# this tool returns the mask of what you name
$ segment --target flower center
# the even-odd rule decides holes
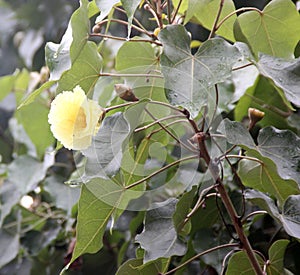
[[[80,107],[80,108],[77,115],[75,125],[75,129],[77,130],[84,129],[87,125],[86,120],[86,116],[84,111],[82,107]]]

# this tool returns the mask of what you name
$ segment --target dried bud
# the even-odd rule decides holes
[[[101,26],[97,24],[95,25],[94,25],[92,29],[92,33],[100,33],[101,31]]]
[[[114,87],[116,92],[120,98],[126,101],[133,102],[133,101],[137,101],[139,100],[135,95],[130,87],[125,84],[115,84]]]
[[[249,122],[249,129],[252,129],[255,125],[258,122],[263,119],[263,118],[265,114],[265,113],[257,109],[253,108],[249,108],[248,111],[248,116],[250,121]]]

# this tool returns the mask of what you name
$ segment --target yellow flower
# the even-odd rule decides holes
[[[98,121],[103,112],[103,110],[96,101],[88,99],[80,86],[76,86],[73,91],[64,91],[56,96],[56,98],[52,101],[50,111],[48,117],[48,121],[51,126],[51,130],[55,138],[61,142],[68,149],[80,150],[85,149],[91,145],[92,136],[95,135],[99,128]]]

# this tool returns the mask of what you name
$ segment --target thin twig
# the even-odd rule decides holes
[[[149,179],[166,170],[173,166],[174,166],[180,163],[180,162],[187,161],[193,159],[197,159],[198,157],[198,155],[194,155],[179,159],[163,167],[149,175],[129,185],[124,187],[126,189],[130,189],[140,184]]]
[[[192,257],[186,261],[175,268],[167,272],[162,274],[163,275],[167,275],[171,274],[185,266],[196,259],[204,255],[215,251],[220,249],[232,247],[238,247],[241,245],[237,243],[229,243],[227,244],[219,245],[219,246],[212,248],[211,248],[200,253]]]
[[[128,39],[123,37],[119,37],[105,34],[97,33],[92,33],[88,35],[91,37],[100,37],[122,41],[139,42],[146,42],[158,45],[158,46],[162,46],[162,44],[160,42],[152,40],[142,39]]]
[[[174,21],[177,15],[179,10],[182,3],[182,0],[179,0],[179,2],[175,10],[172,18],[170,23],[171,25]]]
[[[221,13],[223,9],[224,3],[225,0],[220,0],[220,3],[216,18],[215,19],[212,29],[209,35],[208,39],[211,39],[214,35],[217,30],[217,26]]]

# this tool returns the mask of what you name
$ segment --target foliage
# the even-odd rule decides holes
[[[23,44],[33,38],[33,46],[27,56],[20,44],[19,53],[25,67],[0,78],[0,145],[1,162],[0,169],[0,243],[3,248],[0,254],[0,274],[100,274],[157,274],[198,274],[206,272],[210,274],[299,274],[300,268],[297,258],[300,248],[300,137],[300,61],[299,57],[300,17],[294,2],[290,0],[273,0],[261,6],[235,8],[241,5],[240,1],[225,0],[141,1],[81,0],[74,10],[59,42],[42,34],[45,29],[29,24]],[[92,146],[80,151],[68,150],[55,141],[48,122],[49,109],[56,95],[64,91],[71,91],[78,85],[103,108],[98,132],[92,138]],[[23,5],[23,13],[16,7],[18,0],[9,4],[0,0],[1,7],[28,22],[31,13],[30,4]],[[45,41],[45,66],[38,72],[31,72],[39,65],[34,56]],[[1,45],[12,37],[11,32],[0,29]],[[56,0],[62,5],[61,16],[66,18],[69,5]],[[8,16],[4,19],[17,28],[17,21]]]

